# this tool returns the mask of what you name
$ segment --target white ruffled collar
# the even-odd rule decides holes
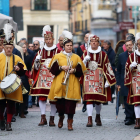
[[[93,53],[99,53],[101,51],[101,47],[99,45],[97,50],[92,50],[91,48],[91,44],[88,49],[88,52]]]
[[[135,53],[139,56],[140,56],[140,51],[136,50],[135,49]]]
[[[64,50],[63,52],[64,54],[68,56],[68,57],[72,55],[72,52],[68,53],[67,54]]]
[[[58,46],[54,45],[52,47],[48,47],[45,43],[44,48],[45,50],[49,51],[54,49]]]

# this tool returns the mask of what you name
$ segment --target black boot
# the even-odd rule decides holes
[[[5,121],[4,120],[0,120],[0,128],[1,130],[5,130]]]

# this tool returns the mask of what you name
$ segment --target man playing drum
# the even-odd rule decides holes
[[[114,85],[116,82],[115,77],[108,58],[106,54],[102,51],[101,52],[101,48],[99,45],[99,37],[90,35],[90,46],[86,52],[84,52],[82,58],[84,63],[88,69],[88,72],[84,74],[83,89],[83,95],[84,101],[87,101],[87,108],[88,120],[87,127],[91,127],[93,126],[92,119],[93,106],[93,102],[95,103],[96,115],[95,121],[97,126],[101,126],[102,125],[100,117],[101,105],[101,103],[104,103],[108,101],[111,101],[111,91],[110,86]]]
[[[5,32],[6,38],[3,43],[4,47],[4,52],[0,54],[0,67],[1,65],[0,74],[1,87],[0,92],[0,128],[1,130],[5,130],[5,123],[3,115],[4,113],[5,107],[7,107],[7,115],[6,130],[8,131],[12,131],[11,125],[11,121],[12,117],[15,112],[15,102],[19,102],[21,103],[23,102],[22,91],[21,85],[19,83],[18,87],[9,94],[7,94],[2,89],[2,85],[4,85],[4,82],[6,87],[9,83],[9,82],[13,81],[13,78],[10,78],[6,84],[6,80],[4,80],[4,78],[8,79],[10,75],[11,72],[16,74],[20,76],[24,75],[26,70],[26,66],[21,58],[16,55],[13,55],[12,52],[14,47],[13,46],[13,41],[8,39],[8,37],[6,33]],[[13,89],[15,88],[15,84],[12,88],[12,84],[14,83],[10,83],[11,87],[8,88]],[[17,82],[17,83],[19,82],[15,81],[13,82]],[[10,33],[11,35],[11,32]]]
[[[49,93],[50,89],[53,79],[54,76],[51,74],[47,68],[49,64],[49,63],[54,55],[60,52],[55,44],[54,46],[53,43],[54,39],[53,34],[49,25],[45,25],[47,26],[44,26],[42,35],[44,38],[45,45],[44,46],[42,49],[43,50],[38,51],[38,52],[35,58],[33,65],[33,73],[32,71],[33,79],[34,83],[30,92],[31,96],[39,96],[39,105],[41,112],[41,122],[37,125],[42,126],[47,124],[47,122],[45,113],[46,111],[46,103],[47,97]],[[51,110],[50,117],[49,126],[55,126],[54,122],[54,118],[56,113],[56,106],[52,101],[51,103]]]

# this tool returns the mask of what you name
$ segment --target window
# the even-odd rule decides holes
[[[50,0],[31,0],[31,10],[43,11],[44,10],[50,10]]]
[[[28,42],[31,43],[32,43],[33,36],[34,37],[42,37],[42,30],[44,26],[28,26],[28,34],[27,32],[28,36]],[[51,30],[53,33],[53,26],[51,26]]]

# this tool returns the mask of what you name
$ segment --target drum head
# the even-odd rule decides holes
[[[1,81],[1,88],[3,89],[8,87],[12,84],[13,84],[17,76],[16,74],[11,74],[7,76]]]

